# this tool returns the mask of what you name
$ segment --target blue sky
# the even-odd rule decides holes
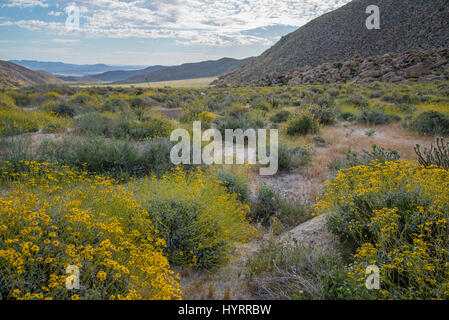
[[[271,46],[282,36],[296,29],[314,18],[350,2],[350,0],[79,0],[75,1],[53,0],[0,0],[0,60],[34,60],[86,64],[103,63],[115,65],[174,65],[189,62],[195,62],[225,57],[242,58],[258,55]],[[74,4],[80,11],[80,28],[76,30],[66,27],[67,14],[66,8]]]

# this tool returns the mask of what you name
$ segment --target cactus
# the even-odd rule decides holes
[[[428,167],[434,165],[441,167],[449,171],[449,142],[445,143],[443,138],[436,138],[436,148],[432,143],[430,149],[426,148],[421,153],[421,147],[418,143],[414,149],[418,156],[418,160],[421,165]]]

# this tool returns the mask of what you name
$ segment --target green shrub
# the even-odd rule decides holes
[[[238,200],[242,202],[248,202],[250,195],[250,189],[247,183],[233,173],[222,171],[217,176],[217,178],[230,194],[235,194]]]
[[[386,150],[382,147],[373,145],[371,151],[363,150],[362,154],[358,154],[349,150],[345,153],[346,158],[342,159],[338,158],[333,160],[330,164],[329,167],[331,171],[337,171],[348,168],[360,165],[371,165],[374,160],[376,163],[390,161],[396,161],[400,159],[400,153],[396,150]]]
[[[252,219],[265,225],[269,223],[271,217],[275,215],[279,210],[280,197],[274,189],[274,188],[268,185],[264,184],[259,189],[255,200],[251,207],[251,211],[250,215]]]
[[[216,121],[216,127],[221,133],[224,139],[226,129],[233,129],[231,130],[241,129],[244,131],[248,129],[256,129],[263,128],[266,124],[260,119],[254,119],[246,115],[247,116],[242,116],[235,118],[231,117],[227,117],[220,119]]]
[[[225,188],[214,179],[199,170],[188,173],[178,168],[175,172],[167,173],[161,180],[154,177],[145,179],[136,185],[135,193],[137,198],[149,212],[151,220],[167,244],[165,251],[173,264],[195,266],[201,268],[209,268],[222,266],[229,258],[235,242],[248,242],[254,234],[254,230],[247,221],[246,216],[247,208],[233,195],[228,194]]]
[[[389,116],[381,111],[373,109],[364,109],[362,113],[358,116],[358,122],[359,122],[363,124],[376,125],[380,125],[387,124],[391,122],[390,116]]]
[[[173,199],[155,199],[144,204],[145,209],[147,209],[150,219],[159,231],[159,236],[166,240],[166,245],[164,250],[170,262],[176,265],[190,264],[203,268],[207,268],[220,264],[224,257],[222,256],[225,251],[226,244],[223,240],[211,242],[217,232],[216,227],[212,220],[204,219],[204,210],[199,203]],[[198,248],[199,243],[206,244]]]
[[[278,112],[270,118],[270,120],[276,123],[281,123],[286,121],[290,118],[291,114],[289,111],[285,110]]]
[[[75,123],[78,128],[83,134],[92,135],[106,135],[108,132],[110,120],[105,116],[101,114],[97,113],[87,113],[77,117],[75,120]]]
[[[19,161],[23,161],[32,160],[33,156],[30,149],[31,143],[31,137],[22,135],[20,136],[0,137],[0,162],[8,161],[13,164],[19,163]]]
[[[415,131],[423,135],[442,135],[446,136],[449,135],[449,117],[442,114],[436,111],[428,111],[420,114],[410,125],[410,129]]]
[[[313,139],[314,142],[318,144],[325,144],[326,142],[326,141],[323,137],[319,136],[314,136]]]
[[[316,134],[319,130],[319,124],[310,113],[302,113],[287,122],[287,134],[291,136],[298,135]]]
[[[171,150],[175,143],[166,138],[158,138],[148,141],[144,144],[140,158],[140,165],[139,165],[142,169],[142,174],[146,174],[151,173],[160,176],[174,167],[174,166],[170,159],[170,154]]]
[[[101,138],[90,138],[85,140],[70,140],[66,139],[62,141],[48,140],[44,141],[40,147],[40,155],[42,159],[51,162],[55,162],[79,168],[85,168],[86,171],[110,175],[116,178],[121,178],[141,174],[145,171],[145,166],[142,165],[141,159],[136,148],[128,142],[124,140],[108,140]]]
[[[339,119],[350,122],[356,121],[358,116],[353,113],[348,111],[346,111],[339,114]]]
[[[54,113],[59,115],[64,116],[74,117],[76,113],[75,107],[72,106],[66,103],[61,103],[52,107],[51,110]]]
[[[328,125],[328,124],[332,124],[335,120],[336,113],[336,109],[334,105],[324,104],[317,104],[319,105],[314,105],[309,108],[309,110],[316,120],[321,124]]]

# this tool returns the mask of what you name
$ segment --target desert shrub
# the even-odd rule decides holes
[[[323,137],[319,136],[314,136],[313,139],[314,142],[318,144],[322,144],[321,145],[326,143],[326,141]]]
[[[343,112],[341,112],[338,117],[339,117],[339,119],[350,122],[356,121],[357,119],[357,115],[351,112],[347,111]]]
[[[0,137],[0,162],[4,162],[17,163],[21,161],[28,160],[32,160],[32,153],[30,149],[31,143],[31,138],[25,134],[20,136]]]
[[[52,106],[50,111],[56,114],[63,116],[74,117],[76,114],[76,108],[73,106],[67,103],[59,103],[59,104]]]
[[[250,240],[254,233],[254,229],[250,226],[246,219],[247,208],[239,202],[234,194],[228,194],[226,188],[200,170],[188,174],[179,168],[173,172],[165,175],[160,179],[153,177],[142,180],[136,187],[135,193],[137,198],[142,201],[156,227],[167,243],[166,252],[171,261],[179,265],[187,265],[205,268],[221,266],[228,260],[234,242],[245,242]]]
[[[349,150],[345,153],[345,159],[339,159],[341,158],[334,159],[328,167],[333,171],[337,171],[348,168],[360,165],[373,165],[373,162],[379,162],[396,161],[400,159],[400,153],[396,150],[386,150],[380,146],[373,145],[371,151],[364,150],[361,154],[356,153]]]
[[[286,121],[290,118],[291,114],[289,111],[285,110],[278,112],[271,117],[270,120],[276,123],[281,123]]]
[[[34,117],[28,117],[27,113],[14,109],[8,109],[0,108],[0,136],[12,136],[31,132],[35,132],[39,130],[38,120]]]
[[[251,208],[250,217],[255,221],[260,222],[266,226],[269,222],[271,217],[277,213],[279,209],[280,198],[278,194],[272,186],[266,184],[262,184],[258,190],[256,198],[252,204]]]
[[[135,109],[138,108],[142,108],[146,106],[146,103],[144,99],[140,97],[136,96],[128,100],[130,107]]]
[[[319,123],[322,124],[326,125],[331,124],[335,121],[336,114],[336,110],[335,105],[331,104],[315,104],[317,105],[312,105],[309,109],[310,112]]]
[[[13,96],[15,104],[20,107],[29,107],[33,100],[31,96],[30,95],[26,93],[14,92],[14,94]]]
[[[174,166],[170,159],[170,154],[171,150],[174,145],[175,144],[166,138],[157,138],[152,140],[146,141],[142,148],[142,152],[139,157],[139,161],[142,173],[142,174],[146,174],[151,173],[160,176],[174,167]]]
[[[84,134],[91,135],[104,135],[107,133],[110,120],[105,116],[101,114],[97,113],[87,113],[77,117],[75,120],[75,124],[80,131]]]
[[[129,105],[128,102],[120,98],[116,97],[109,97],[103,104],[101,108],[102,111],[110,111],[114,112],[125,111],[129,109]]]
[[[136,121],[132,123],[129,129],[129,135],[132,139],[139,140],[146,140],[155,138],[160,137],[169,137],[174,127],[170,121],[166,119],[162,118],[153,117],[142,119],[145,121]]]
[[[318,213],[329,213],[328,221],[329,229],[354,248],[354,260],[349,275],[363,286],[365,279],[365,267],[373,264],[379,267],[381,290],[368,292],[372,298],[389,299],[445,299],[449,298],[447,268],[449,261],[449,255],[446,246],[448,240],[447,223],[449,208],[449,171],[442,169],[421,167],[406,161],[395,161],[366,166],[357,166],[340,172],[328,186],[324,196],[315,208]]]
[[[287,171],[294,168],[298,168],[304,166],[308,164],[311,158],[309,150],[299,147],[289,148],[281,144],[278,149],[278,166],[279,172]]]
[[[0,136],[12,136],[25,133],[36,132],[40,129],[51,124],[57,125],[61,127],[66,127],[70,126],[70,121],[64,118],[58,117],[44,111],[27,111],[14,108],[12,109],[0,107]]]
[[[364,109],[362,113],[358,116],[357,121],[363,124],[376,125],[380,125],[387,124],[391,122],[390,116],[386,114],[381,111],[374,109]]]
[[[287,134],[291,136],[298,135],[304,135],[317,133],[319,130],[319,124],[310,113],[302,113],[297,115],[292,119],[287,122]]]
[[[78,168],[85,168],[87,171],[110,175],[116,178],[125,178],[131,175],[139,175],[145,172],[146,167],[136,148],[130,142],[123,140],[108,140],[101,138],[88,138],[90,139],[74,140],[64,139],[63,141],[49,140],[43,141],[40,147],[39,156],[42,160],[55,163],[57,162],[66,165]]]
[[[436,138],[436,147],[432,144],[430,148],[425,148],[422,152],[419,144],[416,145],[414,149],[417,155],[420,164],[426,167],[437,166],[449,170],[449,143],[445,143],[444,138]]]
[[[290,245],[277,241],[271,240],[266,242],[258,253],[250,257],[247,264],[249,272],[248,284],[251,291],[258,299],[281,300],[341,300],[366,299],[366,289],[361,288],[348,274],[348,269],[340,255],[333,251],[325,253],[297,245]]]
[[[134,121],[128,112],[121,112],[114,118],[109,127],[109,134],[110,136],[118,139],[123,138],[128,138],[129,136],[130,129],[131,129]]]
[[[87,94],[83,93],[79,93],[75,95],[74,95],[70,101],[71,104],[76,105],[83,105],[83,106],[96,103],[95,102],[95,99],[91,96]]]
[[[15,104],[15,100],[9,95],[3,92],[0,92],[0,107],[13,108],[18,106]]]
[[[280,222],[283,228],[283,231],[290,229],[312,218],[312,213],[309,206],[305,204],[301,201],[287,198],[280,198],[279,205],[279,210],[275,216]]]
[[[443,114],[436,111],[428,111],[422,113],[411,122],[410,129],[419,133],[423,135],[445,135],[445,136],[449,135],[449,117]]]
[[[279,171],[277,172],[281,172],[290,169],[290,168],[292,161],[292,154],[291,150],[287,147],[281,144],[278,148],[278,167]]]
[[[360,95],[354,95],[347,100],[347,103],[354,105],[355,107],[362,108],[366,108],[369,106],[369,102],[367,99]]]
[[[231,130],[241,129],[244,131],[248,129],[256,129],[263,128],[266,124],[260,119],[254,119],[249,116],[243,116],[235,118],[231,117],[227,117],[220,119],[216,121],[216,127],[221,133],[224,139],[226,129],[233,129]]]
[[[65,131],[67,128],[62,124],[58,122],[54,122],[56,123],[48,123],[43,125],[41,132],[45,134],[47,134],[61,132]]]
[[[217,178],[226,189],[229,194],[235,194],[238,200],[244,203],[248,201],[251,193],[250,189],[247,183],[241,178],[234,174],[230,172],[222,171],[218,173]]]
[[[91,177],[87,173],[69,169],[55,165],[24,162],[17,165],[1,164],[0,185],[8,192],[0,195],[0,271],[0,299],[166,299],[181,298],[181,293],[178,283],[170,269],[167,258],[163,255],[164,241],[158,237],[152,222],[148,218],[148,214],[124,187],[116,186],[114,181],[100,177]],[[71,291],[66,288],[66,282],[71,274],[66,271],[69,265],[78,266],[80,287]],[[18,172],[16,166],[22,167]]]

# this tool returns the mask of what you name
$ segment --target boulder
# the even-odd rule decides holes
[[[424,62],[411,66],[404,70],[404,74],[405,78],[418,78],[423,76],[429,74],[432,68],[432,64],[428,62]]]

